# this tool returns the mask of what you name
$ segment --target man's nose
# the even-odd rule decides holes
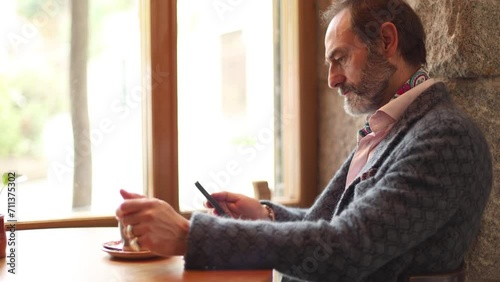
[[[337,88],[341,86],[345,81],[345,77],[343,73],[337,69],[332,66],[330,66],[329,69],[328,84],[330,88]]]

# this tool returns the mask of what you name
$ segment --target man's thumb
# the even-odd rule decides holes
[[[146,198],[144,197],[146,196],[135,193],[132,193],[127,191],[123,189],[120,189],[120,193],[123,199],[128,200],[126,199],[131,199]]]

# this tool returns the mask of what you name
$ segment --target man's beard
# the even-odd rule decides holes
[[[359,85],[355,85],[345,84],[339,88],[339,95],[340,94],[352,91],[345,96],[344,107],[345,111],[352,116],[356,116],[364,114],[372,113],[379,109],[382,105],[384,93],[388,86],[390,77],[394,74],[397,68],[386,60],[383,55],[376,52],[369,51],[367,60],[361,74],[361,79]]]

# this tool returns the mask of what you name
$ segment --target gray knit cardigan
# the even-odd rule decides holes
[[[256,269],[273,268],[284,275],[283,281],[371,281],[390,282],[401,281],[406,275],[449,271],[459,267],[470,244],[480,227],[480,222],[492,185],[492,171],[491,158],[487,143],[478,127],[453,104],[445,84],[438,82],[422,93],[408,108],[386,137],[376,149],[372,157],[363,169],[363,173],[345,190],[346,177],[353,154],[348,158],[310,209],[294,209],[267,202],[275,211],[277,222],[228,219],[197,213],[192,216],[185,262],[186,269]]]

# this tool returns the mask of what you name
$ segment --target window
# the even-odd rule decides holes
[[[281,165],[283,184],[279,183],[275,186],[282,186],[283,192],[282,202],[299,206],[309,206],[317,194],[316,180],[317,176],[316,129],[316,68],[315,45],[310,42],[316,42],[316,14],[314,3],[310,1],[274,1],[280,12],[275,17],[275,26],[281,26],[280,32],[274,34],[280,43],[278,50],[280,61],[281,97],[277,103],[280,113],[280,124],[275,130],[281,131],[281,140],[276,141],[281,148],[282,154],[275,157],[276,162]],[[175,27],[177,22],[177,7],[175,1],[151,1],[152,34],[151,60],[159,66],[160,72],[172,74],[157,87],[153,87],[151,99],[148,104],[150,108],[150,137],[149,166],[153,167],[150,187],[155,187],[153,195],[171,203],[174,208],[179,209],[178,144],[180,140],[178,134],[182,134],[178,127],[178,87],[177,69],[179,49],[176,40],[179,36]],[[212,4],[226,5],[230,10],[232,4],[241,1],[211,1]],[[167,27],[163,29],[154,29],[154,24],[167,18]],[[227,37],[238,40],[238,33],[233,30]],[[190,187],[180,187],[180,189],[194,189]],[[200,65],[201,70],[205,71],[204,65]],[[192,83],[198,83],[194,77]],[[228,39],[221,38],[221,42]]]
[[[181,211],[190,211],[202,208],[205,199],[193,185],[198,179],[209,192],[227,190],[253,196],[252,180],[267,180],[274,188],[274,154],[275,148],[274,114],[274,70],[273,1],[248,1],[214,2],[203,0],[181,0],[177,6],[177,23],[178,131],[179,161],[179,199]],[[255,15],[259,15],[259,20],[255,21]]]
[[[0,72],[0,128],[6,131],[0,136],[0,168],[1,173],[13,170],[28,177],[26,181],[19,184],[17,191],[17,217],[24,221],[51,219],[102,214],[110,215],[121,200],[117,190],[123,188],[142,193],[143,181],[142,120],[141,99],[143,86],[141,77],[145,76],[141,69],[141,28],[139,14],[142,2],[138,0],[86,1],[20,0],[16,1],[3,1],[0,5],[0,56],[2,61]],[[6,192],[0,198],[0,213],[6,213]]]
[[[20,147],[0,157],[0,167],[3,171],[14,170],[27,175],[29,180],[20,185],[18,211],[33,213],[19,216],[20,220],[38,219],[45,221],[55,218],[47,224],[33,224],[28,227],[55,226],[116,225],[116,220],[111,215],[120,199],[117,190],[123,188],[144,193],[168,201],[176,210],[180,210],[180,188],[183,160],[179,161],[183,133],[177,124],[185,118],[177,102],[185,97],[178,96],[178,68],[182,51],[178,49],[177,11],[182,1],[140,0],[89,1],[88,16],[83,15],[79,6],[77,15],[89,21],[87,72],[87,82],[78,85],[87,86],[89,126],[87,130],[87,146],[92,147],[92,181],[91,206],[75,210],[72,205],[73,184],[69,173],[64,186],[48,185],[49,164],[24,162],[26,156],[43,156],[43,139],[57,153],[62,154],[61,162],[71,169],[71,150],[73,140],[66,146],[56,142],[72,139],[70,109],[71,37],[71,1],[11,1],[1,4],[2,33],[13,35],[24,47],[20,49],[24,56],[12,52],[12,42],[1,42],[0,55],[5,63],[0,67],[1,92],[3,100],[0,120],[3,131],[12,134],[31,133],[30,123],[38,126],[38,137],[27,136],[4,138],[2,148]],[[270,158],[281,173],[276,176],[277,182],[270,185],[278,191],[277,196],[285,203],[301,206],[310,205],[316,195],[316,87],[315,40],[316,13],[313,1],[275,1],[273,5],[275,59],[269,58],[270,63],[278,61],[268,78],[280,87],[273,90],[274,110],[269,128],[279,133],[273,142],[280,150]],[[244,46],[247,34],[242,30],[232,29],[219,34],[219,74],[227,83],[219,90],[221,117],[231,120],[254,115],[249,106],[254,98],[248,89],[255,85],[248,74],[252,49],[231,48]],[[235,5],[252,5],[252,1],[236,1],[216,0],[208,2],[213,6],[236,8]],[[251,137],[240,135],[227,139],[238,145],[252,144],[258,135]],[[53,129],[44,135],[42,130],[52,117],[66,115],[55,120]],[[41,177],[36,177],[30,167],[41,167]],[[25,68],[37,75],[18,75]],[[241,72],[235,74],[230,71],[239,67]],[[27,99],[31,92],[38,100]],[[189,179],[185,184],[194,191]],[[47,42],[48,37],[54,37],[56,41]],[[35,89],[28,93],[23,87]],[[11,79],[15,74],[22,78]],[[0,208],[6,199],[1,198]],[[211,160],[199,160],[207,164]],[[96,214],[105,215],[96,219]],[[80,5],[85,1],[74,1]],[[187,205],[183,210],[192,208]]]

